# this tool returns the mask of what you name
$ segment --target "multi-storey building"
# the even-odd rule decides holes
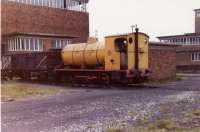
[[[161,42],[170,44],[181,45],[200,45],[200,33],[187,33],[183,35],[182,35],[166,36],[158,37]]]
[[[200,71],[200,9],[196,9],[194,10],[195,14],[195,33],[187,33],[183,35],[164,36],[158,37],[158,38],[161,42],[166,43],[172,45],[180,45],[179,48],[178,46],[176,51],[177,57],[177,70],[179,71],[183,71],[194,72]]]
[[[200,9],[196,9],[194,10],[195,12],[195,33],[186,33],[182,35],[165,36],[158,37],[158,39],[162,42],[170,44],[186,45],[200,45]]]
[[[1,43],[2,54],[8,53],[29,52],[45,51],[51,48],[61,48],[69,43],[80,42],[86,42],[89,35],[89,15],[87,11],[87,6],[88,0],[2,0],[1,5],[2,9],[1,10],[2,17],[1,22],[2,42]]]

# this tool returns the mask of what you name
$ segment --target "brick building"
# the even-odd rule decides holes
[[[193,33],[186,33],[183,35],[164,36],[158,37],[158,38],[161,42],[166,43],[172,45],[180,45],[177,49],[176,54],[177,52],[177,71],[180,72],[196,72],[200,71],[200,9],[196,9],[194,10],[195,14],[195,32]]]
[[[196,33],[200,33],[200,9],[196,9],[194,10],[195,12],[195,31]]]
[[[65,45],[69,43],[78,42],[86,42],[89,35],[89,15],[87,12],[87,6],[88,0],[2,0],[1,5],[2,8],[1,11],[2,16],[1,23],[2,40],[1,44],[2,50],[2,54],[8,53],[23,52],[33,52],[42,51],[46,50],[50,48],[61,48]]]
[[[166,36],[161,36],[157,38],[162,42],[170,44],[186,45],[200,45],[200,9],[196,9],[194,10],[195,14],[195,33],[186,33],[182,35],[178,35]]]

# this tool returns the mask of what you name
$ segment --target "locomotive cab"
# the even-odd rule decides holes
[[[146,78],[148,75],[149,70],[148,61],[148,46],[149,38],[146,34],[138,32],[134,33],[132,33],[124,35],[108,36],[105,39],[105,69],[110,71],[117,72],[121,71],[120,74],[124,74],[126,70],[126,78]],[[116,77],[116,72],[115,75]]]

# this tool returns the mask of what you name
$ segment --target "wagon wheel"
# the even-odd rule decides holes
[[[30,80],[30,73],[26,71],[25,71],[21,73],[20,77],[23,81],[27,81]]]
[[[38,79],[40,81],[47,81],[48,79],[48,73],[46,72],[39,72]]]
[[[9,71],[8,74],[8,78],[9,80],[13,80],[13,75],[12,71]]]

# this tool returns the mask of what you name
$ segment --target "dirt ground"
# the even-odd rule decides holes
[[[200,76],[190,76],[188,77],[184,77],[182,80],[158,84],[154,85],[154,87],[135,87],[135,86],[128,88],[120,87],[101,87],[99,86],[90,88],[82,87],[73,87],[39,84],[24,84],[32,87],[31,89],[39,88],[40,89],[49,89],[42,94],[47,96],[35,96],[36,94],[32,94],[37,98],[25,97],[22,101],[21,99],[2,103],[2,132],[79,132],[157,132],[200,132]],[[49,94],[49,90],[53,90],[54,91]],[[11,82],[14,83],[20,83],[21,86],[21,82]]]

